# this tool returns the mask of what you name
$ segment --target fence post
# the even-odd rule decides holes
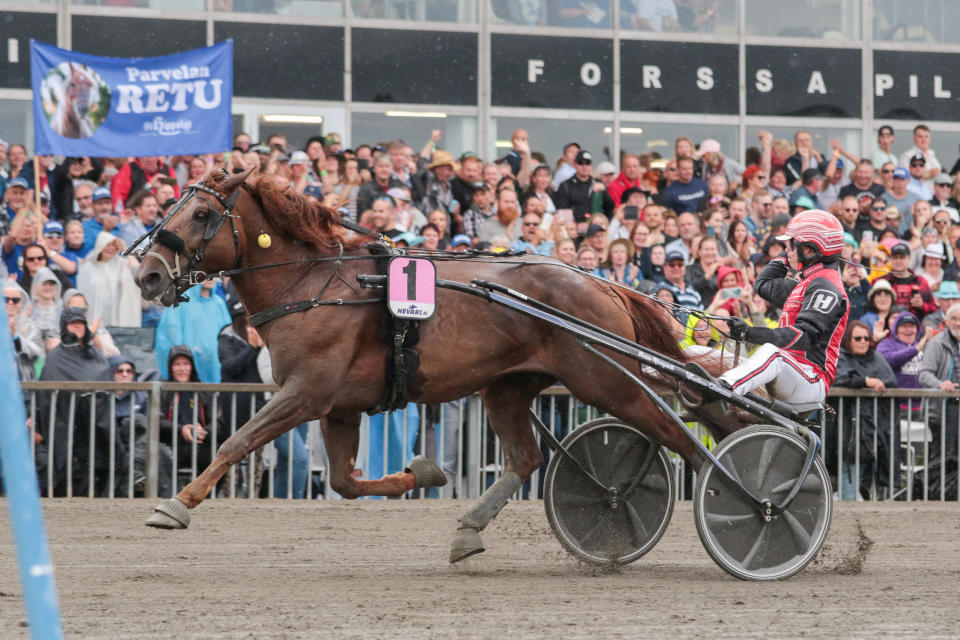
[[[145,470],[147,478],[145,492],[145,497],[155,499],[158,495],[159,461],[159,441],[160,403],[161,383],[153,380],[148,396],[146,453]]]

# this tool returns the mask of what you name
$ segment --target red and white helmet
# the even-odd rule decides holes
[[[786,228],[784,234],[778,237],[779,241],[792,239],[799,243],[810,243],[816,246],[823,257],[832,256],[839,254],[844,244],[844,230],[839,220],[829,212],[813,209],[796,214]]]

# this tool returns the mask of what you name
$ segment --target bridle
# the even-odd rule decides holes
[[[230,221],[235,251],[234,269],[238,266],[240,261],[240,244],[239,231],[234,221],[240,217],[232,213],[241,189],[239,185],[229,197],[218,190],[201,182],[186,186],[182,195],[166,217],[153,229],[136,240],[122,255],[130,255],[140,244],[147,243],[135,254],[142,260],[149,255],[158,259],[166,270],[168,275],[175,284],[177,296],[174,304],[188,300],[181,294],[187,289],[208,279],[206,273],[197,269],[197,265],[203,261],[205,251],[226,221]],[[178,236],[165,228],[170,222],[198,192],[203,192],[215,198],[223,208],[223,212],[211,209],[200,247],[193,251],[193,255],[188,255],[184,241]],[[151,250],[155,243],[167,247],[173,254],[173,266],[160,254]],[[181,267],[181,255],[187,260],[184,271]]]

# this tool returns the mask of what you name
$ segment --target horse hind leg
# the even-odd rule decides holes
[[[503,378],[493,383],[481,392],[492,429],[499,436],[504,453],[505,467],[503,475],[485,491],[475,504],[459,518],[459,525],[451,544],[449,563],[455,563],[485,550],[480,533],[499,513],[509,500],[538,468],[542,462],[542,455],[535,439],[528,415],[531,404],[538,393],[554,381],[544,375],[519,374]]]
[[[445,474],[435,463],[423,456],[416,456],[408,462],[403,471],[387,475],[378,479],[363,480],[358,477],[360,472],[355,468],[359,442],[359,426],[361,418],[360,413],[347,416],[330,416],[321,422],[324,442],[330,465],[330,478],[331,488],[343,497],[350,499],[366,496],[399,496],[414,489],[445,485],[447,481]]]

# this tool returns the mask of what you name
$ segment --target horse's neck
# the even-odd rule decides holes
[[[70,102],[65,101],[60,103],[57,113],[57,118],[61,126],[61,135],[68,137],[76,137],[80,132],[80,121]]]

